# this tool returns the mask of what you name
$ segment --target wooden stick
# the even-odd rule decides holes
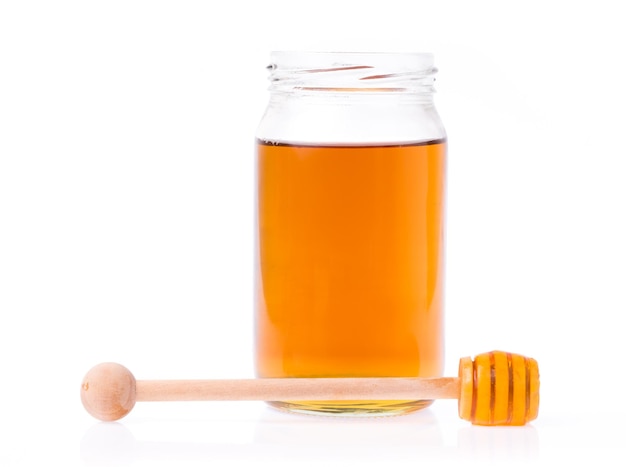
[[[444,378],[277,378],[255,379],[205,380],[149,380],[136,382],[136,401],[234,401],[238,400],[259,401],[281,401],[360,400],[392,400],[457,399],[459,392],[459,379],[454,377]]]

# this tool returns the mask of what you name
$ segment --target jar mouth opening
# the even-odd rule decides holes
[[[434,66],[434,58],[432,53],[374,52],[321,52],[275,51],[270,54],[271,62],[267,68],[270,73],[269,79],[272,84],[271,90],[290,90],[349,92],[412,92],[428,93],[433,91],[432,87],[437,70]]]

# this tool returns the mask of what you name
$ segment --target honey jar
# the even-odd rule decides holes
[[[438,377],[443,371],[444,254],[446,163],[446,133],[433,102],[435,67],[431,53],[403,53],[272,52],[270,59],[270,98],[256,134],[255,311],[255,363],[258,377],[340,377],[401,376]],[[397,401],[273,401],[274,406],[288,411],[335,415],[397,415],[429,406],[430,400]]]

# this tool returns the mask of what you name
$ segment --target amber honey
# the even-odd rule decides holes
[[[259,377],[303,377],[440,376],[443,369],[443,272],[444,194],[446,142],[441,140],[408,144],[354,145],[298,145],[257,142],[257,191],[256,366]],[[273,404],[294,411],[337,413],[342,414],[403,413],[426,406],[429,401],[327,401],[313,402],[281,401]]]

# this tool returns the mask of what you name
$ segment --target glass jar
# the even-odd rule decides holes
[[[256,369],[258,377],[438,377],[443,371],[444,206],[446,159],[446,133],[433,103],[434,66],[432,54],[272,52],[270,67],[270,101],[256,133],[257,176],[255,297]],[[396,415],[426,407],[431,401],[277,401],[270,404],[287,411],[344,415]]]

